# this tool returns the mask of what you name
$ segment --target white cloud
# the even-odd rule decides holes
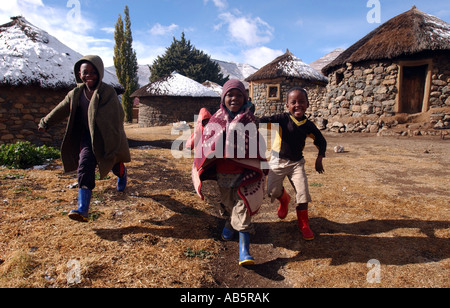
[[[143,65],[152,65],[154,61],[158,56],[162,55],[166,52],[166,48],[162,46],[159,46],[146,44],[140,41],[133,41],[133,48],[135,49],[138,60],[138,64]]]
[[[8,1],[2,1],[0,9],[0,16],[1,16],[0,20],[1,22],[5,21],[8,22],[10,17],[21,15],[25,12],[39,8],[45,7],[41,0],[10,0]]]
[[[115,28],[113,27],[105,27],[100,29],[106,33],[110,34],[114,34],[115,32]]]
[[[66,2],[72,6],[55,7],[47,6],[40,0],[8,0],[0,6],[0,23],[5,23],[10,21],[10,17],[14,16],[21,15],[29,22],[47,32],[72,49],[82,54],[96,54],[103,58],[106,66],[110,66],[113,61],[114,40],[94,37],[90,33],[96,26],[89,14],[83,11],[81,2],[78,1]],[[111,28],[103,28],[102,30],[108,34],[113,33]]]
[[[177,29],[179,28],[179,26],[175,24],[172,24],[168,26],[164,26],[158,23],[156,23],[149,31],[152,35],[159,36],[157,35],[162,36],[172,33]]]
[[[228,4],[226,0],[203,0],[204,4],[206,4],[210,1],[212,1],[217,8],[221,10],[225,9],[226,7],[227,9]]]
[[[258,68],[260,68],[264,66],[272,61],[279,56],[280,56],[285,53],[281,50],[276,50],[268,48],[269,47],[261,46],[263,47],[258,47],[244,51],[243,50],[244,58],[244,63],[247,63],[254,66]]]
[[[218,30],[224,25],[228,25],[228,31],[232,38],[238,43],[248,46],[256,46],[260,44],[264,44],[269,42],[273,39],[273,35],[274,29],[266,22],[259,17],[253,18],[250,16],[241,16],[240,12],[236,11],[234,14],[229,12],[223,13],[218,16],[223,22],[222,24],[216,25],[214,29]]]

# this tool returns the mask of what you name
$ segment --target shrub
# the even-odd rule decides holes
[[[41,165],[48,160],[56,159],[60,157],[60,151],[51,147],[44,146],[37,147],[33,145],[28,141],[26,142],[18,142],[15,144],[4,144],[0,145],[0,166],[4,166],[8,168],[17,169],[24,169],[29,168],[36,165]]]

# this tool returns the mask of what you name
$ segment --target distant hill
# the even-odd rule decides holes
[[[324,67],[336,59],[341,53],[345,51],[345,49],[338,48],[317,60],[311,63],[310,62],[310,66],[317,70],[319,72],[321,72],[323,67]]]
[[[151,75],[150,70],[148,65],[139,65],[138,69],[139,87],[142,87],[146,85],[150,82],[149,80]],[[107,70],[116,74],[116,70],[114,66],[109,66],[111,67],[107,67]]]
[[[242,81],[249,76],[257,71],[258,69],[248,64],[239,63],[233,62],[229,62],[218,60],[212,60],[217,62],[221,68],[221,73],[226,77],[227,75],[231,79],[237,79]],[[139,86],[142,87],[146,85],[150,82],[149,80],[151,76],[150,70],[148,65],[139,65],[138,73],[139,81]],[[111,72],[115,73],[115,66],[111,66],[106,68]]]
[[[213,59],[213,61],[217,62],[221,68],[221,72],[225,77],[229,75],[231,80],[232,79],[237,79],[242,81],[244,80],[249,76],[259,70],[255,67],[248,64],[239,63],[233,62],[229,62],[218,60]]]

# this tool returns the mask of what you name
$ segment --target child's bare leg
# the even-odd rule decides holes
[[[308,210],[308,205],[310,204],[306,203],[301,203],[303,204],[298,204],[296,209],[299,210]]]

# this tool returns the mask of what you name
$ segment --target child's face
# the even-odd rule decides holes
[[[241,91],[237,89],[233,89],[228,92],[225,96],[224,102],[226,107],[232,112],[238,112],[244,104],[245,102],[245,98]]]
[[[305,94],[301,91],[294,91],[289,94],[287,104],[287,108],[289,111],[291,115],[298,119],[301,119],[309,106],[309,104]]]
[[[88,88],[89,90],[93,90],[96,88],[98,81],[99,78],[98,73],[94,66],[90,63],[83,63],[80,67],[80,78],[83,82]]]

